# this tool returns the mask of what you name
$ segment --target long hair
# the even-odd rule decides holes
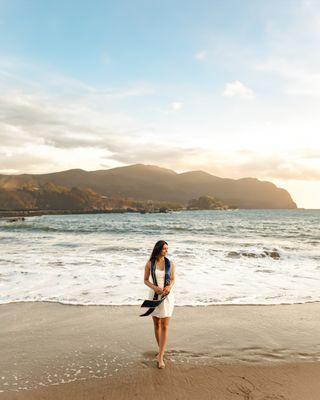
[[[152,253],[149,260],[152,262],[156,260],[156,258],[158,258],[161,253],[162,249],[164,244],[168,245],[168,243],[167,242],[163,240],[159,240],[155,245],[152,251]]]

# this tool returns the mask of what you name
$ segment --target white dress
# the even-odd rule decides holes
[[[175,299],[173,287],[172,287],[169,294],[168,295],[159,306],[156,307],[154,311],[150,314],[149,315],[161,318],[167,317],[171,317],[173,312]],[[156,268],[155,269],[156,277],[158,286],[163,289],[164,287],[165,270],[160,270]],[[149,288],[149,290],[148,299],[152,300],[154,296],[155,292],[152,288]],[[152,278],[150,273],[149,280],[152,284],[153,283]],[[162,295],[158,294],[158,295],[158,300],[160,300]]]

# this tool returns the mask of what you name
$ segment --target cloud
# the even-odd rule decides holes
[[[317,1],[298,1],[283,10],[283,14],[278,12],[268,19],[266,26],[265,51],[260,54],[255,60],[252,60],[253,72],[262,73],[265,81],[268,82],[271,88],[275,86],[278,92],[294,97],[310,97],[310,100],[320,97],[320,54],[318,50],[320,37],[320,3]]]
[[[301,61],[290,60],[285,58],[281,57],[272,57],[256,63],[255,66],[256,70],[266,73],[280,77],[282,80],[281,87],[284,94],[295,96],[307,96],[309,97],[320,98],[320,73],[305,65],[301,65]]]
[[[125,128],[130,129],[130,124],[127,118],[101,112],[83,103],[70,103],[63,101],[58,101],[53,97],[36,94],[31,95],[22,92],[12,94],[2,95],[0,98],[0,125],[1,129],[0,136],[2,144],[11,145],[17,147],[27,144],[46,144],[50,146],[63,148],[84,147],[107,147],[108,141],[112,141],[116,140],[117,135],[121,133]],[[132,121],[131,130],[134,122]]]
[[[293,180],[314,181],[318,181],[320,178],[320,162],[311,163],[304,159],[293,159],[292,157],[275,155],[258,155],[257,154],[242,162],[237,162],[237,169],[240,174],[244,176],[253,176],[253,170],[255,175],[261,178],[270,179]]]
[[[154,92],[153,87],[144,83],[118,88],[98,88],[66,76],[41,72],[33,79],[23,76],[10,65],[10,72],[0,63],[0,141],[1,145],[0,158],[0,173],[43,173],[72,168],[81,168],[89,170],[119,166],[124,164],[145,162],[159,164],[166,162],[174,167],[174,161],[201,150],[176,145],[173,137],[169,147],[155,146],[162,132],[155,131],[155,127],[136,117],[133,111],[126,107],[132,97],[137,104],[136,97],[151,96]],[[179,101],[174,101],[167,106],[167,113],[174,113],[182,109],[183,103]],[[30,68],[34,74],[39,70]]]
[[[170,108],[175,111],[181,110],[183,106],[183,103],[181,102],[173,102],[170,104]]]
[[[241,112],[230,119],[230,111],[218,107],[222,102],[217,100],[213,106],[220,111],[212,121],[207,118],[212,112],[212,97],[196,98],[193,88],[190,94],[181,91],[184,102],[176,100],[168,103],[165,110],[159,110],[174,118],[162,118],[154,103],[147,107],[149,96],[154,96],[155,90],[153,86],[143,82],[119,88],[98,88],[68,77],[39,71],[35,80],[17,73],[10,65],[9,71],[0,65],[0,142],[0,173],[41,173],[74,168],[94,170],[134,163],[154,164],[178,171],[203,170],[220,177],[239,178],[251,176],[267,180],[278,179],[316,182],[320,175],[319,154],[315,147],[291,148],[286,141],[289,134],[300,130],[299,122],[295,118],[302,118],[300,113],[292,113],[292,109],[281,110],[280,118],[268,108],[266,114],[251,103],[241,102]],[[226,84],[227,96],[252,97],[253,92],[239,81]],[[184,116],[182,124],[176,113],[183,109],[186,103],[191,110],[195,103],[205,114],[194,113]],[[273,125],[263,128],[262,121],[271,119]],[[257,143],[261,138],[261,134],[269,140],[262,139],[263,152]],[[286,129],[284,135],[273,135],[272,131],[280,133]],[[154,110],[146,119],[146,110]],[[305,131],[310,137],[311,126]],[[304,135],[302,142],[291,143],[307,143]],[[256,118],[252,123],[252,112]],[[176,98],[172,90],[171,98]],[[287,148],[287,153],[280,151]],[[159,120],[153,119],[160,116]]]
[[[179,111],[184,107],[184,103],[179,101],[175,101],[168,104],[167,107],[154,107],[150,108],[150,111],[153,111],[157,113],[168,115],[172,115]]]
[[[277,179],[284,181],[302,181],[317,182],[320,178],[320,159],[310,159],[308,158],[313,149],[305,149],[300,153],[299,158],[284,152],[279,154],[266,153],[253,151],[246,149],[240,149],[226,153],[221,151],[217,147],[215,150],[202,147],[172,146],[163,149],[161,146],[155,146],[150,143],[146,143],[136,148],[123,146],[123,152],[117,152],[110,157],[118,162],[129,163],[152,163],[178,171],[201,170],[208,172],[215,176],[238,179],[245,177],[255,177],[259,179],[271,181]]]
[[[249,88],[239,81],[234,81],[226,84],[223,92],[223,96],[227,97],[231,97],[238,96],[242,98],[253,98],[254,96],[254,92]]]
[[[46,92],[26,92],[15,90],[0,95],[0,140],[1,144],[0,169],[1,173],[41,173],[78,167],[90,170],[131,163],[152,163],[177,170],[203,169],[217,176],[239,178],[246,176],[255,176],[261,179],[305,180],[314,181],[320,179],[320,153],[316,148],[306,147],[285,153],[278,149],[276,155],[273,148],[269,149],[269,153],[263,154],[256,149],[228,145],[224,148],[222,142],[220,147],[205,146],[202,140],[195,147],[187,144],[187,134],[178,145],[173,134],[170,146],[162,147],[160,141],[157,147],[157,139],[162,138],[164,133],[123,113],[108,112],[102,107],[98,95],[92,103],[91,92],[86,95],[82,92],[78,101],[70,101]],[[171,113],[178,111],[183,107],[183,103],[177,101],[170,104]],[[105,98],[102,94],[102,106],[105,102]]]
[[[160,166],[165,166],[169,168],[176,169],[178,165],[186,166],[189,157],[197,157],[201,153],[202,149],[189,147],[178,147],[174,146],[166,147],[157,146],[154,142],[148,142],[136,148],[128,146],[122,148],[122,150],[107,158],[108,159],[112,159],[126,164],[137,163],[147,163],[156,164]]]
[[[0,150],[0,174],[6,174],[27,173],[29,172],[34,174],[36,170],[40,173],[44,173],[55,167],[53,162],[44,154],[40,155],[38,154],[34,154],[34,151],[30,150],[20,149],[16,149],[12,152],[4,151]],[[50,170],[53,171],[53,169]]]
[[[108,150],[116,143],[126,141],[128,145],[150,127],[125,111],[126,107],[121,107],[132,98],[151,96],[155,90],[148,84],[141,82],[118,88],[97,88],[67,76],[61,75],[49,70],[45,71],[36,65],[28,64],[23,68],[24,64],[13,59],[0,59],[0,141],[2,148],[9,151],[23,148],[28,145],[39,146],[46,146],[51,152],[46,151],[47,156],[55,154],[54,148],[62,149],[91,148]]]
[[[203,50],[199,51],[194,54],[194,58],[200,61],[203,61],[207,59],[208,57],[208,52],[206,50]]]

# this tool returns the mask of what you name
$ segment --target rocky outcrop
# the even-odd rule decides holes
[[[280,254],[278,250],[277,249],[274,249],[270,250],[262,250],[264,251],[258,253],[254,252],[242,251],[232,251],[228,252],[227,256],[233,258],[240,258],[241,256],[245,257],[254,258],[259,258],[270,257],[274,259],[278,259],[280,258]]]
[[[197,210],[195,209],[202,210],[224,210],[228,209],[228,206],[224,204],[218,199],[214,198],[210,196],[201,196],[197,199],[193,199],[188,203],[187,208],[187,209],[192,210]]]

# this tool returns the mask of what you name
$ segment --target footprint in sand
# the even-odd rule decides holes
[[[244,400],[253,400],[252,392],[255,390],[255,385],[250,381],[244,377],[238,376],[237,376],[233,378],[233,382],[227,387],[227,389],[230,393],[235,394],[239,396]]]

